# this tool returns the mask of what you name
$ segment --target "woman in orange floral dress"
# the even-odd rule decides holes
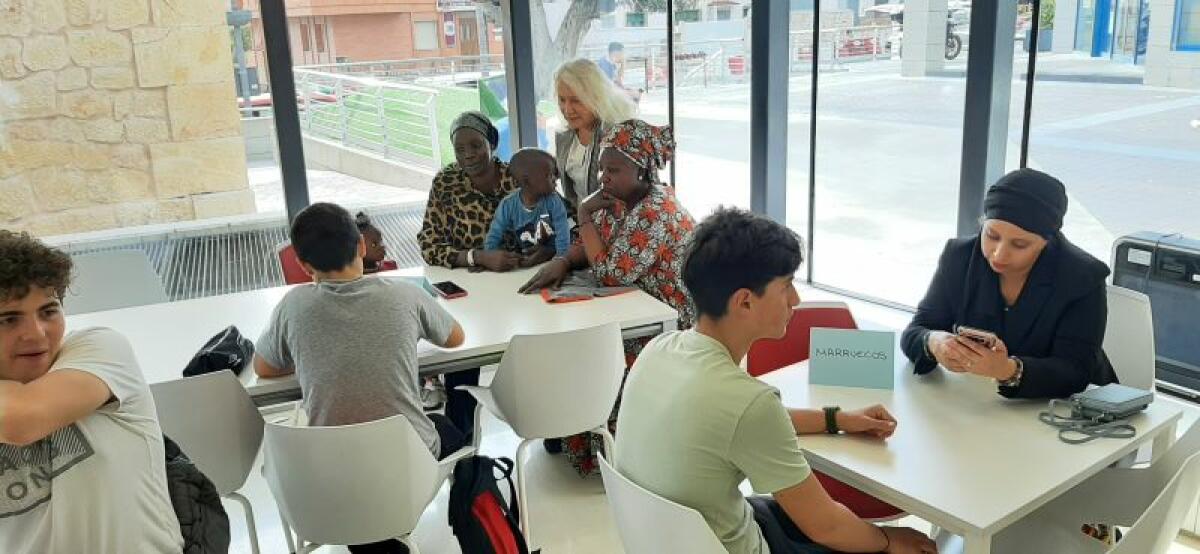
[[[679,329],[689,328],[694,322],[694,307],[682,283],[682,263],[695,223],[670,190],[659,181],[658,173],[674,155],[674,141],[670,127],[656,127],[640,120],[629,120],[613,127],[601,142],[602,149],[599,160],[601,188],[580,203],[577,212],[579,239],[568,254],[547,264],[522,288],[522,292],[534,292],[548,286],[556,286],[574,269],[590,268],[597,279],[606,286],[635,286],[677,310]],[[577,470],[584,475],[596,471],[594,452],[600,441],[589,432],[564,439],[564,448]],[[627,369],[649,339],[625,340]],[[609,424],[615,422],[616,408]]]

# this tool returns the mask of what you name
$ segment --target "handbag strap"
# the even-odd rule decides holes
[[[1100,416],[1092,417],[1079,417],[1079,406],[1073,402],[1054,399],[1050,401],[1048,410],[1039,413],[1039,420],[1046,424],[1058,429],[1058,436],[1061,441],[1068,444],[1081,444],[1100,438],[1107,438],[1128,439],[1136,436],[1136,428],[1124,419],[1105,421]],[[1071,407],[1071,415],[1061,415],[1056,411],[1059,405],[1066,405]]]

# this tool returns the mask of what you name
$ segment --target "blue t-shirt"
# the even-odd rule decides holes
[[[617,68],[616,64],[607,57],[602,57],[597,62],[599,69],[608,77],[610,81],[615,81]]]
[[[570,246],[570,229],[564,202],[556,192],[543,197],[532,209],[525,207],[520,196],[521,192],[518,190],[511,193],[501,201],[485,240],[485,249],[492,250],[500,248],[505,234],[512,234],[521,250],[552,243],[558,256],[565,256]]]

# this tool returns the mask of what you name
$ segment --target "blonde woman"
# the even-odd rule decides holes
[[[598,173],[599,141],[613,125],[636,117],[636,108],[626,93],[615,86],[594,62],[586,59],[578,59],[564,63],[556,72],[554,78],[555,91],[561,114],[568,128],[556,135],[556,156],[564,194],[568,204],[568,213],[575,213],[581,199],[586,198],[599,189]]]

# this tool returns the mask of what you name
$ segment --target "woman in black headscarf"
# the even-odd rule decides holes
[[[982,230],[978,236],[950,240],[943,251],[935,275],[915,315],[901,337],[904,351],[919,375],[929,373],[939,365],[951,371],[969,373],[996,380],[999,395],[1012,398],[1059,398],[1084,390],[1089,383],[1103,384],[1117,381],[1102,347],[1107,318],[1106,289],[1107,266],[1069,242],[1060,231],[1068,202],[1063,184],[1049,175],[1027,168],[1004,175],[986,194]],[[991,347],[953,333],[958,325],[994,333],[1000,340]]]

